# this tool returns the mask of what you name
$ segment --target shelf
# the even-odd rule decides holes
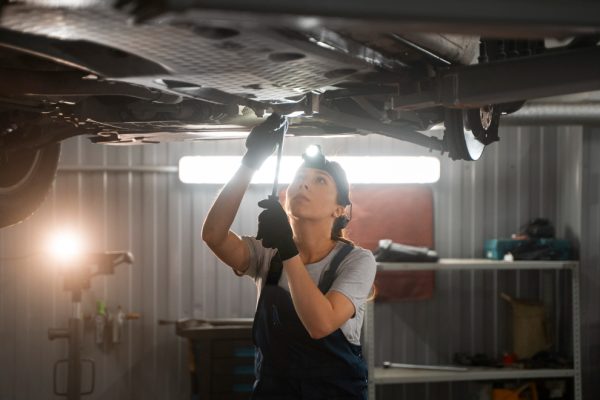
[[[578,261],[501,261],[485,259],[440,259],[439,262],[431,263],[380,262],[377,266],[377,271],[421,271],[444,270],[482,270],[486,271],[499,270],[571,270],[577,267]]]
[[[575,377],[575,369],[541,369],[535,370],[513,369],[473,368],[465,372],[443,371],[437,371],[416,369],[396,368],[375,368],[373,380],[375,384],[397,384],[458,381],[486,381],[516,379],[553,378],[570,377]]]
[[[516,380],[527,379],[562,378],[573,378],[573,399],[582,400],[580,334],[581,330],[580,311],[579,265],[578,261],[516,261],[512,262],[484,259],[441,259],[436,263],[382,262],[377,264],[377,271],[500,271],[507,270],[570,271],[569,278],[571,284],[572,340],[573,368],[567,369],[547,369],[527,370],[519,369],[471,368],[466,371],[430,370],[407,368],[376,368],[374,363],[375,345],[375,302],[367,302],[364,320],[364,329],[363,333],[365,356],[369,368],[368,399],[376,400],[376,386],[390,384],[406,384],[440,382]]]

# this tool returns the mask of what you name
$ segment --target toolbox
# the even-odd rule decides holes
[[[252,318],[248,319],[226,319],[202,321],[194,320],[189,320],[178,322],[176,331],[177,335],[188,339],[190,351],[191,400],[226,400],[248,399],[252,390],[254,379],[254,363],[255,349],[252,339]]]
[[[559,239],[551,239],[544,238],[540,239],[523,240],[509,239],[490,239],[485,241],[484,246],[484,252],[485,258],[497,260],[503,260],[505,255],[520,246],[529,242],[534,242],[541,246],[548,246],[554,251],[555,257],[552,259],[561,260],[569,260],[571,255],[571,246],[569,240]]]

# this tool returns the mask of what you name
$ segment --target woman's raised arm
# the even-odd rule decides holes
[[[230,230],[231,226],[254,173],[273,152],[281,137],[287,129],[287,118],[273,113],[264,123],[254,128],[246,140],[247,151],[242,160],[242,164],[230,181],[223,188],[208,213],[202,229],[202,238],[216,255],[225,263],[240,273],[245,272],[248,267],[249,255],[249,250],[239,236]]]

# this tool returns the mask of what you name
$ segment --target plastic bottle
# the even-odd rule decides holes
[[[121,332],[123,324],[125,320],[125,314],[119,305],[117,312],[113,315],[112,322],[112,343],[119,343],[121,339]]]
[[[97,304],[97,312],[95,318],[95,339],[97,344],[102,344],[104,341],[104,334],[106,323],[106,306],[104,302],[98,299]]]

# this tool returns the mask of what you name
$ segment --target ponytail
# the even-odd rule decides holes
[[[345,243],[354,245],[354,243],[345,237],[345,233],[344,230],[349,222],[349,217],[342,215],[334,220],[332,228],[331,239],[337,241],[341,241]]]

